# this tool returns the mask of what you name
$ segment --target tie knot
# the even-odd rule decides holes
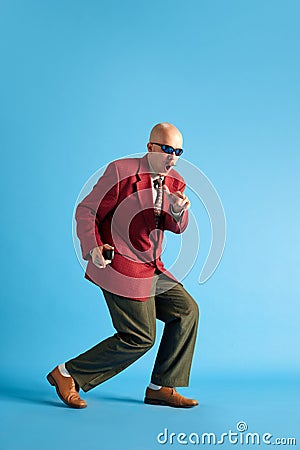
[[[155,178],[153,182],[154,184],[154,188],[161,188],[162,186],[162,181],[163,181],[161,177],[160,177],[156,179]]]

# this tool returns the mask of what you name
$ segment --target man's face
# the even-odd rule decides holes
[[[179,157],[174,154],[168,154],[163,151],[159,145],[153,144],[153,142],[160,144],[170,145],[175,149],[182,148],[182,137],[178,130],[161,133],[150,140],[152,141],[147,144],[148,152],[149,152],[148,156],[150,163],[153,168],[155,172],[161,175],[167,175],[168,173],[176,163]]]

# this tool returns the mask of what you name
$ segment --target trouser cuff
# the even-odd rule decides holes
[[[186,387],[189,385],[189,381],[188,380],[176,379],[169,379],[157,378],[152,376],[151,378],[151,382],[154,384],[161,386],[168,387]]]

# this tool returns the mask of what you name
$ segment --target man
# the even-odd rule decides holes
[[[165,269],[160,257],[164,230],[182,234],[187,226],[190,201],[183,192],[186,186],[184,180],[173,168],[182,153],[182,135],[174,125],[167,123],[156,124],[151,131],[146,154],[141,158],[125,158],[110,163],[90,194],[86,196],[76,209],[77,233],[80,240],[83,258],[88,261],[85,277],[100,287],[108,306],[116,333],[80,355],[56,367],[47,376],[48,381],[55,387],[58,395],[69,407],[84,408],[87,404],[79,395],[79,388],[86,392],[125,369],[151,348],[155,341],[156,318],[166,323],[149,384],[146,390],[144,402],[148,404],[182,407],[192,407],[198,404],[196,400],[185,398],[177,392],[176,387],[188,385],[198,323],[198,307],[194,300],[172,274]],[[106,250],[114,250],[114,257],[110,261],[105,254]]]

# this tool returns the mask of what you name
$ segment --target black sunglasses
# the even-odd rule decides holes
[[[163,144],[155,143],[154,142],[150,142],[151,144],[160,146],[163,151],[168,154],[173,154],[175,151],[175,155],[178,156],[182,155],[183,151],[183,149],[177,148],[179,149],[174,149],[172,146]]]

